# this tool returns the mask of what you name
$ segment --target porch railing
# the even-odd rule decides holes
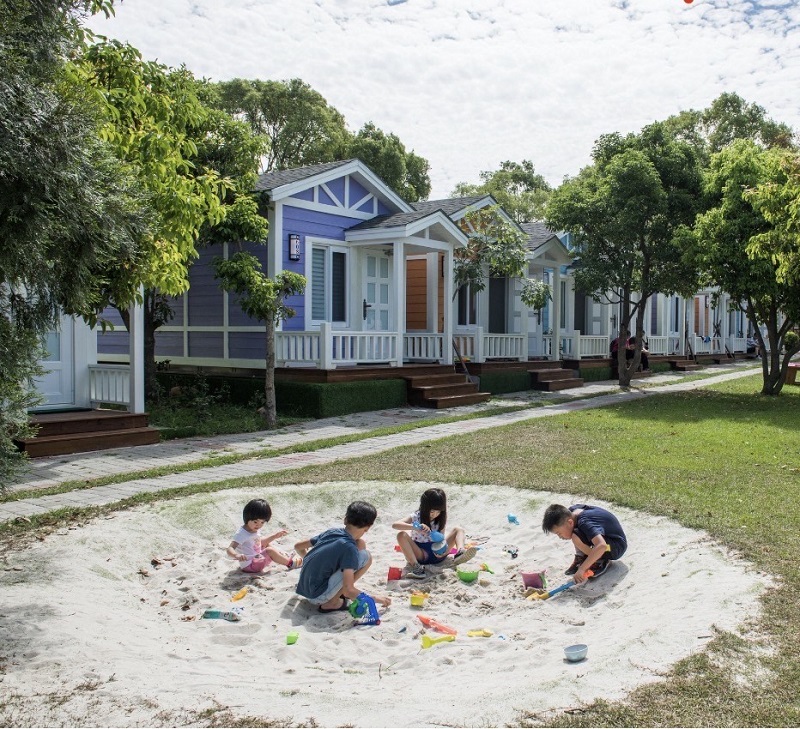
[[[453,336],[463,357],[476,362],[482,362],[492,359],[511,359],[521,361],[526,361],[528,353],[527,336],[522,334],[505,334],[485,333],[482,327],[478,327],[468,332],[455,332]]]
[[[111,365],[99,364],[89,366],[90,401],[93,405],[103,403],[130,406],[130,369],[128,365]]]
[[[424,333],[426,334],[404,334],[404,360],[427,360],[442,361],[444,357],[444,336],[438,333],[434,334]]]

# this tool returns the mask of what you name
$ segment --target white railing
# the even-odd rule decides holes
[[[483,340],[483,359],[515,359],[521,361],[527,360],[527,338],[521,334],[484,334],[482,338]]]
[[[469,359],[475,362],[476,354],[476,337],[474,333],[454,333],[453,340],[457,347],[463,359]]]
[[[116,404],[128,406],[130,402],[130,369],[128,365],[98,365],[89,365],[90,398],[91,404]]]
[[[746,353],[747,346],[745,337],[728,337],[725,341],[727,346],[731,353]]]
[[[703,354],[710,354],[712,351],[712,342],[710,337],[703,337],[695,335],[692,339],[692,344],[694,355]]]
[[[404,360],[429,360],[442,361],[444,357],[444,336],[441,334],[404,334]],[[465,356],[463,352],[461,356]]]
[[[654,336],[647,336],[646,338],[648,349],[650,355],[664,355],[673,354],[670,350],[670,337],[659,335]]]
[[[276,364],[283,367],[287,362],[310,363],[318,364],[320,360],[320,332],[276,332],[275,340],[276,358]]]
[[[397,353],[396,349],[397,339],[396,333],[384,332],[332,332],[331,356],[330,358],[333,365],[349,363],[387,363],[397,360]]]
[[[602,335],[585,335],[576,333],[577,345],[577,354],[579,359],[590,357],[608,357],[610,350],[610,340],[608,336]]]

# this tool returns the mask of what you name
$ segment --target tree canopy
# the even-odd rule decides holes
[[[543,177],[535,172],[533,163],[529,159],[521,162],[504,161],[498,170],[480,172],[481,184],[459,183],[453,191],[453,196],[491,195],[504,210],[517,222],[528,222],[542,220],[546,204],[552,189]]]
[[[708,209],[697,218],[694,235],[686,240],[706,283],[719,286],[737,302],[744,302],[746,314],[753,325],[761,347],[763,378],[762,394],[774,395],[781,393],[789,358],[798,351],[796,336],[785,340],[800,313],[800,287],[782,280],[782,250],[797,258],[798,236],[785,226],[791,217],[790,209],[798,204],[797,180],[789,176],[795,157],[779,149],[766,150],[750,140],[738,140],[712,157],[704,185]],[[765,325],[769,347],[764,347],[759,325]],[[781,361],[780,352],[785,343],[787,352]]]
[[[263,171],[280,170],[346,158],[346,149],[350,138],[343,115],[328,104],[324,97],[300,79],[285,81],[271,81],[235,79],[216,84],[218,105],[230,114],[247,122],[254,134],[265,137],[268,142],[263,161]]]
[[[110,269],[139,265],[139,242],[149,228],[133,171],[117,160],[110,145],[98,133],[102,113],[90,92],[65,61],[81,52],[86,36],[81,24],[85,14],[97,11],[111,12],[111,3],[101,0],[5,0],[0,3],[0,25],[3,33],[0,45],[0,203],[0,425],[0,489],[21,462],[11,440],[25,434],[28,408],[35,403],[30,381],[41,371],[37,364],[44,335],[56,326],[61,312],[86,312],[98,306],[104,279]]]
[[[697,152],[691,144],[675,139],[663,123],[653,123],[637,134],[601,136],[593,151],[593,164],[583,169],[575,178],[568,180],[552,194],[547,210],[547,224],[551,229],[571,232],[578,260],[575,275],[576,284],[599,300],[604,296],[620,307],[620,336],[627,336],[634,314],[637,340],[636,356],[627,367],[621,347],[618,361],[621,384],[626,385],[638,365],[643,335],[644,307],[654,293],[691,295],[696,290],[697,278],[694,267],[684,259],[681,241],[685,229],[694,223],[701,187],[701,174]]]

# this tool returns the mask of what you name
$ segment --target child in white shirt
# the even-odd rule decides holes
[[[280,530],[267,537],[261,535],[260,530],[271,519],[272,511],[268,503],[262,499],[254,499],[247,503],[243,510],[243,525],[234,535],[230,544],[226,551],[229,556],[239,562],[240,569],[245,572],[258,573],[262,571],[273,561],[290,569],[299,568],[302,564],[302,557],[288,554],[269,545],[274,541],[286,535],[287,530]]]

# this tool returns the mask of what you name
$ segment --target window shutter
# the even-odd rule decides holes
[[[319,321],[326,319],[325,294],[325,250],[318,248],[312,248],[312,257],[312,319]]]

